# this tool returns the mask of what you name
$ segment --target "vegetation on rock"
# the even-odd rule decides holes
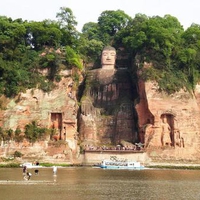
[[[84,25],[81,34],[75,29],[77,23],[71,9],[62,7],[57,14],[57,20],[45,20],[40,22],[28,21],[20,19],[12,20],[10,17],[0,16],[0,72],[1,76],[0,87],[0,95],[5,95],[8,97],[12,97],[30,88],[38,88],[48,92],[54,88],[54,81],[60,81],[59,71],[64,69],[81,68],[91,62],[98,63],[101,50],[105,45],[113,45],[119,52],[123,47],[128,54],[132,64],[131,69],[133,78],[138,69],[142,72],[140,75],[144,80],[153,80],[158,83],[160,91],[164,91],[170,94],[180,90],[181,89],[192,90],[200,79],[200,68],[199,63],[200,45],[200,25],[196,24],[192,24],[188,29],[184,30],[178,19],[170,15],[149,17],[143,14],[136,14],[133,19],[121,10],[112,11],[112,10],[103,11],[99,17],[97,23],[89,22]],[[40,72],[45,69],[48,70],[47,76]],[[150,64],[149,67],[145,67],[146,62]]]
[[[53,133],[53,129],[51,129],[39,127],[36,121],[32,121],[31,123],[26,125],[24,133],[22,134],[21,130],[18,128],[14,131],[11,129],[6,129],[6,130],[1,127],[0,128],[0,141],[8,141],[12,140],[17,142],[21,142],[25,139],[32,143],[36,142],[37,141],[44,140]]]
[[[65,69],[70,69],[74,67],[82,68],[82,63],[78,55],[77,42],[78,33],[73,26],[76,24],[71,9],[67,8],[61,8],[61,12],[57,14],[58,21],[45,20],[41,22],[27,21],[23,21],[20,19],[13,20],[10,18],[4,16],[0,16],[0,72],[1,76],[0,87],[0,95],[4,95],[8,97],[14,97],[19,93],[31,88],[38,88],[47,92],[51,91],[54,87],[53,81],[59,81],[59,71]],[[49,70],[46,76],[40,72],[45,69]]]
[[[25,128],[25,138],[32,143],[33,143],[39,140],[45,140],[47,136],[51,134],[52,130],[51,129],[43,128],[38,127],[37,123],[36,121],[32,121],[32,123],[26,125]]]

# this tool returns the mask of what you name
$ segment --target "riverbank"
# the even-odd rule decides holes
[[[147,165],[145,166],[149,168],[169,169],[189,169],[200,170],[200,164],[198,163],[174,163],[158,162],[152,162]]]
[[[185,163],[151,163],[147,165],[144,166],[148,168],[166,169],[181,169],[196,170],[200,170],[200,164],[188,163],[189,164]],[[55,166],[60,167],[92,167],[95,165],[91,165],[73,164],[55,163],[40,163],[40,166],[45,167],[51,167]],[[20,164],[18,163],[0,163],[0,168],[21,168]]]
[[[45,167],[51,167],[55,166],[62,167],[68,167],[79,166],[83,166],[81,165],[66,164],[62,163],[40,163],[40,165],[38,166]],[[22,164],[16,163],[0,163],[0,168],[21,168],[20,164],[21,165]]]

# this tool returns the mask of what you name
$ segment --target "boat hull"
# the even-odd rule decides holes
[[[144,166],[140,164],[140,162],[133,161],[121,160],[103,160],[100,165],[101,168],[108,169],[144,169]]]
[[[132,167],[118,166],[107,166],[101,165],[100,168],[107,169],[133,169],[138,170],[143,169],[145,168],[141,166],[139,167]]]

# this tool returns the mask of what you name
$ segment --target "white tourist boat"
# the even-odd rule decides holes
[[[118,159],[114,157],[109,160],[103,160],[100,165],[101,168],[108,169],[144,169],[144,167],[140,162],[136,161],[129,161],[126,159]]]

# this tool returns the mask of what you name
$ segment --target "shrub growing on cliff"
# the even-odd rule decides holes
[[[13,130],[11,129],[6,129],[6,130],[1,128],[0,126],[0,141],[8,141],[13,138]]]
[[[19,143],[20,142],[22,142],[24,137],[25,136],[21,135],[22,132],[18,127],[15,131],[15,133],[14,140]]]
[[[3,139],[3,130],[1,126],[0,128],[0,141],[4,140]]]
[[[83,68],[81,60],[79,56],[70,46],[66,46],[65,52],[66,60],[67,65],[71,68],[74,66],[75,66],[79,69],[82,69]]]
[[[17,151],[15,151],[13,157],[14,155],[14,158],[18,157],[22,157],[23,155],[21,152]]]
[[[29,141],[33,143],[39,140],[41,140],[45,139],[46,136],[50,134],[50,130],[49,132],[48,129],[39,127],[38,126],[36,121],[32,121],[31,123],[26,125],[25,128],[25,136]]]

